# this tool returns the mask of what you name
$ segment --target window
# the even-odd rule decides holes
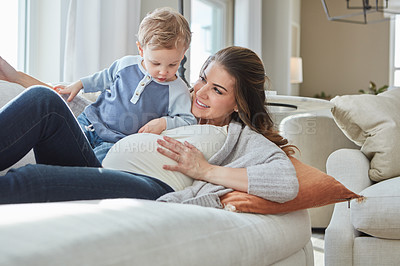
[[[232,43],[231,36],[233,25],[232,21],[233,15],[233,0],[191,0],[191,23],[192,39],[190,53],[190,83],[194,83],[198,78],[201,67],[207,58],[222,48]]]
[[[18,68],[18,38],[19,40],[18,31],[18,25],[19,19],[18,12],[19,1],[11,0],[0,0],[0,34],[2,40],[0,43],[0,51],[1,56],[13,66]]]
[[[394,48],[393,53],[394,51],[393,70],[393,83],[392,85],[396,87],[400,87],[400,15],[396,15],[394,31]]]

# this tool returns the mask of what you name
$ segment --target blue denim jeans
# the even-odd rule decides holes
[[[100,138],[93,127],[92,123],[90,122],[84,112],[77,117],[78,121],[91,146],[92,147],[97,158],[101,163],[104,159],[107,153],[111,148],[114,144],[114,143],[104,141],[102,138]]]
[[[154,200],[163,195],[174,190],[162,181],[147,176],[109,169],[88,167],[55,166],[36,164],[34,165],[29,165],[16,169],[12,169],[4,176],[0,176],[0,204],[40,202],[48,202],[78,200],[104,199],[109,198],[133,198]]]
[[[35,155],[36,163],[41,164],[72,166],[87,166],[100,167],[101,165],[71,111],[64,101],[57,93],[50,89],[45,87],[36,86],[26,90],[3,107],[0,111],[0,169],[2,170],[14,164],[30,150],[33,148]]]
[[[40,202],[55,201],[98,199],[127,197],[132,198],[155,199],[174,190],[168,185],[156,179],[146,176],[114,170],[103,169],[81,128],[69,108],[59,95],[52,90],[45,87],[35,86],[23,92],[0,110],[0,170],[4,170],[15,163],[33,148],[37,164],[10,170],[5,176],[0,176],[0,203]]]

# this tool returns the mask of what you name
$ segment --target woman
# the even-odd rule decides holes
[[[208,206],[221,207],[217,197],[233,190],[243,191],[272,201],[283,202],[293,199],[297,195],[298,183],[294,168],[286,154],[293,151],[286,140],[274,131],[272,121],[265,108],[264,86],[266,79],[263,64],[259,57],[249,49],[238,47],[229,47],[223,49],[207,60],[202,69],[199,80],[194,84],[192,113],[198,118],[199,124],[210,124],[216,126],[228,126],[228,134],[222,148],[207,161],[199,150],[187,142],[182,143],[166,136],[157,142],[164,148],[157,148],[158,152],[175,161],[176,165],[164,165],[164,169],[182,173],[196,180],[190,188],[175,192],[168,183],[162,181],[156,176],[152,177],[121,171],[101,168],[91,149],[69,109],[57,94],[51,90],[43,87],[36,87],[26,91],[1,110],[0,117],[0,170],[10,166],[33,147],[38,165],[30,165],[9,171],[5,176],[0,178],[0,203],[76,200],[126,197],[190,203]],[[18,82],[20,74],[26,85],[27,76],[21,73],[3,74],[10,71],[0,70],[0,78]]]

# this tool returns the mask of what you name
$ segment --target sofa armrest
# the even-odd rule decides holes
[[[336,203],[331,221],[325,232],[325,264],[329,266],[353,265],[353,246],[355,237],[359,236],[359,232],[355,230],[350,220],[350,210],[347,202]],[[327,164],[327,173],[335,178],[351,190],[358,193],[372,184],[372,183],[368,175],[369,161],[360,150],[342,149],[334,152],[328,157]]]
[[[360,192],[371,185],[372,185],[372,181],[369,179],[368,172],[370,166],[370,162],[364,154],[360,150],[350,149],[341,149],[334,152],[328,157],[327,162],[327,173],[333,177],[344,185],[349,189],[356,193]]]
[[[86,107],[88,105],[92,103],[91,101],[79,94],[70,102],[67,102],[67,97],[68,99],[69,95],[61,95],[61,96],[66,102],[69,107],[73,113],[75,117],[78,117],[83,111]]]
[[[328,226],[325,231],[325,250],[324,254],[325,260],[325,265],[332,266],[353,265],[353,244],[357,233],[352,225],[350,221],[350,210],[347,202],[343,202],[335,204],[335,205],[331,220]]]

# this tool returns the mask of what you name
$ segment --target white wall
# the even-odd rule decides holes
[[[178,10],[178,4],[179,6],[178,0],[143,0],[141,6],[141,19],[143,19],[148,12],[152,11],[156,8],[161,7],[165,7],[167,6],[175,9]],[[187,2],[187,0],[185,0],[184,5],[185,6],[187,7],[189,5],[185,2]],[[186,15],[189,13],[186,13],[185,16],[186,18]]]
[[[262,5],[262,57],[266,69],[266,73],[271,80],[271,90],[275,90],[279,95],[296,95],[298,91],[292,91],[292,87],[290,83],[290,58],[292,55],[292,25],[293,19],[299,20],[300,16],[300,11],[299,0],[263,0]]]
[[[302,1],[301,42],[301,54],[303,58],[303,81],[300,92],[304,96],[313,96],[322,92],[333,97],[336,95],[351,94],[358,94],[358,90],[363,89],[368,89],[369,81],[375,81],[379,87],[389,83],[389,56],[390,28],[389,22],[383,22],[365,25],[328,21],[321,4],[320,0],[307,0]],[[331,7],[343,10],[345,7],[345,1],[330,1]]]

